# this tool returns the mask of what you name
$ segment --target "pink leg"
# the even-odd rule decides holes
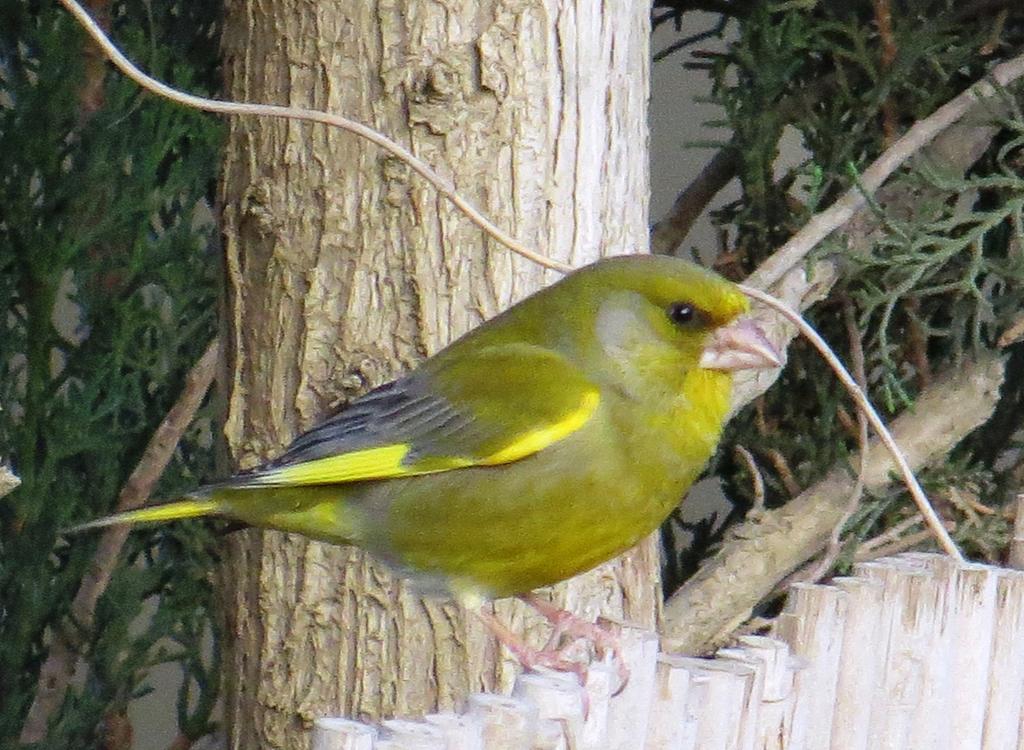
[[[554,650],[564,635],[591,642],[601,655],[610,653],[616,663],[621,684],[614,694],[621,692],[629,681],[629,670],[622,655],[620,642],[616,634],[605,627],[582,619],[570,612],[562,609],[534,594],[526,594],[517,597],[533,608],[552,624],[553,632],[545,651]]]
[[[586,669],[583,664],[566,658],[562,651],[549,648],[538,650],[529,646],[489,611],[486,604],[477,611],[477,615],[499,642],[508,649],[519,663],[527,670],[535,670],[538,666],[561,672],[570,672],[579,676],[581,684],[585,682]]]

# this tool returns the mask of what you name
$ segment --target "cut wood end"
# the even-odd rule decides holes
[[[0,463],[0,497],[3,497],[18,487],[21,483],[20,479],[9,466]]]

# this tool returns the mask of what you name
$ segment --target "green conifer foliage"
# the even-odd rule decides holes
[[[0,35],[0,454],[11,461],[23,484],[0,504],[0,745],[15,745],[35,693],[38,671],[58,631],[67,634],[82,656],[79,675],[53,720],[44,748],[104,746],[129,701],[147,690],[147,673],[155,663],[178,661],[186,678],[179,710],[181,733],[194,738],[207,732],[217,685],[209,664],[211,568],[206,532],[198,525],[145,531],[131,536],[89,631],[69,619],[69,606],[96,547],[95,535],[60,539],[61,528],[109,511],[150,436],[178,395],[184,375],[214,335],[219,262],[211,210],[221,129],[219,121],[150,97],[107,67],[67,13],[50,2],[5,2]],[[191,90],[212,91],[217,87],[217,4],[94,3],[129,53],[150,71]],[[158,495],[171,495],[212,473],[208,414],[181,444],[159,487]]]
[[[858,174],[909,128],[983,77],[996,64],[1024,52],[1024,7],[1016,2],[961,3],[950,0],[855,0],[851,2],[679,2],[656,1],[655,21],[675,21],[682,37],[694,33],[697,8],[722,16],[713,28],[725,41],[724,53],[676,52],[658,64],[684,64],[705,69],[713,78],[713,96],[725,115],[708,127],[727,126],[732,136],[718,140],[734,165],[742,196],[717,213],[717,223],[729,233],[728,251],[720,260],[720,270],[741,279],[821,210],[858,182]],[[974,122],[996,128],[981,157],[961,170],[925,151],[896,173],[869,205],[870,243],[851,240],[846,227],[819,246],[814,256],[838,261],[842,279],[827,299],[813,308],[808,317],[849,363],[851,359],[850,335],[843,317],[852,312],[864,352],[868,384],[873,400],[890,416],[909,407],[931,379],[979,350],[995,348],[1000,335],[1018,321],[1024,302],[1024,88],[1019,84],[991,99],[989,112],[974,113]],[[778,387],[759,400],[747,418],[732,422],[726,445],[736,441],[751,449],[765,480],[769,507],[808,487],[857,447],[855,414],[837,382],[811,347],[796,341]],[[947,465],[925,473],[926,484],[968,555],[999,561],[1010,533],[1006,502],[1024,488],[1024,397],[1024,344],[1009,345],[1007,377],[995,418],[956,451]],[[896,489],[882,497],[866,498],[850,522],[843,565],[853,559],[860,542],[914,516],[912,502]],[[753,499],[751,478],[743,463],[723,454],[718,469],[730,478],[726,494],[740,501],[735,515],[742,515]],[[802,145],[804,158],[795,165],[779,161],[782,136]],[[676,583],[695,563],[689,558],[672,567]]]

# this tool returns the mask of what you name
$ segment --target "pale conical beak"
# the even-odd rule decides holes
[[[749,369],[768,369],[781,367],[783,363],[780,353],[766,337],[761,328],[752,320],[744,318],[727,326],[723,326],[713,332],[701,356],[700,368],[723,371],[733,371]]]

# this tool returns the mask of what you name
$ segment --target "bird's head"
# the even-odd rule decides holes
[[[670,257],[635,255],[605,259],[577,272],[567,282],[579,285],[578,297],[587,301],[585,305],[597,346],[595,354],[615,364],[623,376],[649,376],[660,370],[700,370],[723,373],[746,369],[767,369],[781,366],[781,357],[756,323],[746,316],[749,310],[749,300],[736,285],[708,270],[686,261]]]

